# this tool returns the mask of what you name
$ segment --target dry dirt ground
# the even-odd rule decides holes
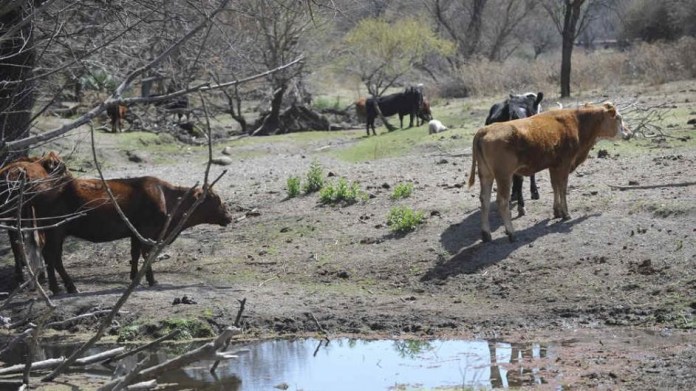
[[[214,155],[229,145],[232,161],[216,189],[240,220],[227,227],[201,226],[185,231],[153,267],[159,286],[139,288],[126,305],[111,333],[118,334],[128,325],[146,339],[168,319],[198,320],[215,330],[234,322],[240,299],[247,298],[242,323],[246,338],[318,334],[318,322],[330,336],[421,338],[480,338],[510,341],[564,341],[552,377],[562,374],[561,384],[572,389],[692,389],[696,383],[696,186],[673,186],[696,178],[696,132],[685,120],[696,116],[696,82],[660,86],[642,101],[665,101],[687,116],[667,123],[666,131],[686,135],[686,139],[602,141],[570,178],[569,206],[573,218],[567,222],[552,218],[552,192],[546,171],[537,176],[542,199],[527,202],[527,215],[513,220],[519,239],[512,244],[507,240],[495,207],[492,212],[493,242],[480,242],[478,183],[470,190],[465,184],[470,168],[470,139],[491,101],[469,104],[465,110],[449,102],[449,113],[474,119],[441,135],[425,136],[426,127],[378,135],[375,148],[388,148],[394,137],[413,137],[413,145],[397,155],[357,162],[339,159],[339,152],[369,142],[360,130],[312,135],[228,140],[214,145]],[[81,294],[55,296],[58,319],[112,305],[128,281],[129,241],[93,244],[70,240],[65,247],[64,261]],[[141,146],[155,162],[161,152],[166,163],[131,163],[119,147],[116,135],[101,136],[100,154],[108,160],[107,177],[154,175],[175,183],[191,184],[201,179],[207,151],[182,147],[164,152]],[[287,199],[286,180],[291,174],[304,177],[312,160],[320,162],[329,181],[339,177],[358,182],[370,199],[350,206],[321,206],[316,194]],[[413,232],[394,235],[386,224],[387,213],[394,205],[406,205],[425,212],[426,221]],[[397,201],[390,198],[396,183],[411,182],[416,186],[411,197]],[[10,316],[20,317],[32,295],[16,298]],[[96,323],[88,322],[72,326],[66,333],[90,332]],[[4,243],[4,275],[11,276],[11,253]],[[609,185],[665,185],[621,191]],[[185,295],[197,304],[174,305],[172,301]],[[599,149],[609,152],[607,157],[598,158]],[[213,166],[213,175],[224,168]]]

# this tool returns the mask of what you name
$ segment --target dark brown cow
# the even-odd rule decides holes
[[[420,126],[425,123],[433,119],[429,101],[424,96],[422,104],[417,113],[416,126]]]
[[[117,131],[120,132],[122,131],[123,121],[125,119],[127,110],[127,106],[120,104],[109,104],[106,110],[111,122],[112,132],[116,133]]]
[[[36,227],[35,210],[32,205],[37,199],[50,203],[54,201],[55,191],[65,178],[66,168],[64,164],[57,154],[51,152],[47,155],[40,157],[26,157],[20,158],[6,165],[0,169],[0,215],[3,219],[16,225],[17,209],[21,204],[21,216],[24,226],[28,223]],[[42,267],[41,250],[44,243],[44,235],[36,230],[22,234],[28,263],[32,265],[32,269],[36,272]],[[8,230],[9,239],[15,260],[15,278],[18,284],[24,281],[22,269],[25,257],[20,246],[20,237],[16,231]]]
[[[37,217],[41,218],[41,226],[48,226],[59,221],[65,216],[83,213],[81,216],[55,227],[44,230],[45,240],[43,255],[46,262],[50,289],[55,293],[59,290],[55,275],[56,269],[61,276],[68,293],[78,292],[62,264],[63,242],[68,235],[94,242],[106,242],[131,237],[131,279],[137,275],[139,256],[146,257],[151,247],[141,243],[122,220],[110,199],[101,180],[73,178],[62,185],[58,191],[53,203],[44,203],[37,199],[35,205]],[[169,232],[178,225],[192,204],[205,194],[200,187],[188,193],[188,188],[176,186],[157,178],[147,176],[134,178],[106,180],[108,185],[125,215],[142,236],[149,239],[157,239],[164,228],[168,214],[174,214],[169,227]],[[208,189],[202,202],[186,219],[182,229],[201,224],[214,224],[225,226],[231,222],[232,218],[224,203],[212,189]],[[150,286],[156,284],[151,267],[147,271],[147,279]],[[177,203],[185,196],[180,206],[175,210]]]
[[[472,165],[469,180],[469,188],[474,184],[477,164],[481,188],[480,192],[481,210],[481,229],[483,241],[491,241],[490,227],[488,219],[492,186],[494,179],[497,185],[497,202],[500,213],[504,221],[506,233],[511,241],[515,239],[509,208],[509,204],[512,176],[516,173],[527,176],[548,168],[554,194],[554,218],[570,219],[566,199],[568,177],[587,157],[590,150],[598,139],[614,138],[620,135],[630,136],[630,132],[624,126],[622,117],[611,103],[600,105],[589,105],[576,109],[553,110],[527,118],[491,124],[478,130],[473,140],[472,153]]]

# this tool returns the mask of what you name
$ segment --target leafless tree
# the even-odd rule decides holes
[[[571,60],[575,42],[577,38],[588,26],[592,19],[596,17],[601,9],[613,0],[542,0],[542,5],[550,17],[562,38],[561,81],[561,97],[570,97]]]

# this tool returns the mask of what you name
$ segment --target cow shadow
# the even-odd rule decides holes
[[[460,223],[450,225],[442,234],[440,240],[444,248],[452,255],[449,259],[441,257],[436,264],[421,277],[421,281],[442,280],[462,274],[472,274],[504,260],[514,251],[524,246],[529,245],[542,236],[550,234],[567,234],[572,232],[574,226],[598,214],[588,215],[567,221],[544,219],[537,222],[532,226],[516,231],[516,241],[511,243],[506,235],[495,231],[503,225],[499,216],[494,217],[495,212],[491,213],[490,220],[492,233],[495,239],[487,243],[481,242],[480,225],[480,210],[470,214]]]

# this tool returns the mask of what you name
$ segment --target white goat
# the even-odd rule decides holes
[[[429,134],[432,134],[442,132],[448,129],[448,128],[441,123],[441,121],[433,119],[433,120],[429,121],[428,127],[429,131]]]

